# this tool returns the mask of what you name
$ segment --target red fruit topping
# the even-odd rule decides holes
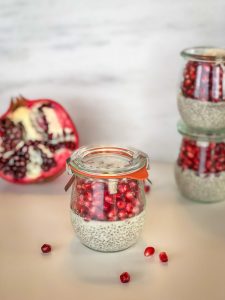
[[[124,209],[126,206],[126,202],[121,200],[119,200],[118,202],[117,200],[117,205],[118,209]]]
[[[78,146],[78,136],[74,125],[71,119],[65,110],[61,105],[54,101],[46,99],[36,100],[28,100],[21,97],[16,99],[11,104],[8,110],[4,115],[0,117],[0,177],[9,181],[23,184],[37,182],[52,178],[61,173],[65,167],[65,161]]]
[[[168,257],[166,253],[167,252],[160,252],[159,254],[159,258],[161,262],[167,262],[168,261]]]
[[[153,247],[147,247],[144,252],[144,254],[146,257],[151,256],[155,253],[155,248]]]
[[[124,272],[120,275],[120,279],[121,283],[128,283],[130,280],[130,274],[128,272]]]
[[[225,170],[225,142],[212,143],[211,141],[208,145],[203,144],[202,146],[195,141],[187,138],[183,138],[177,163],[183,169],[189,169],[194,171],[200,174],[205,174],[218,173]]]
[[[125,196],[128,201],[131,201],[135,199],[135,195],[134,192],[129,191],[127,192],[126,192]]]
[[[103,182],[93,181],[89,179],[85,179],[77,177],[75,185],[76,192],[74,194],[71,204],[71,208],[86,221],[92,220],[105,221],[121,221],[135,216],[142,212],[144,207],[143,199],[140,197],[141,193],[138,181],[132,180],[127,179],[126,181],[123,179],[119,180],[118,185],[118,189],[116,194],[110,194],[110,190],[107,181]],[[122,193],[119,191],[121,189]]]
[[[118,217],[121,221],[122,220],[126,218],[127,218],[127,214],[126,210],[120,210],[118,213]]]
[[[214,102],[224,101],[225,97],[223,90],[223,83],[224,71],[222,67],[213,63],[203,62],[189,61],[186,65],[184,70],[183,77],[183,81],[181,85],[181,89],[184,96],[195,99],[200,100]]]
[[[52,250],[51,245],[47,244],[43,244],[41,248],[41,249],[43,253],[47,253],[51,252],[51,248]]]
[[[150,189],[150,185],[145,185],[144,187],[145,193],[149,193],[151,188]]]

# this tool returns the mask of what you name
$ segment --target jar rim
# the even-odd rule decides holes
[[[187,48],[181,51],[180,55],[186,59],[195,60],[193,61],[212,62],[225,62],[225,47],[202,46],[201,46],[197,46],[199,47],[195,47]]]
[[[223,129],[216,131],[208,131],[201,129],[196,129],[186,125],[183,121],[179,121],[177,124],[177,129],[179,133],[183,136],[187,136],[191,138],[197,139],[201,141],[216,141],[220,142],[225,141],[225,129]]]
[[[108,178],[115,177],[119,176],[124,177],[129,174],[136,174],[139,170],[142,174],[142,176],[148,175],[147,170],[149,167],[149,162],[148,155],[141,151],[134,148],[128,147],[123,147],[103,145],[90,145],[81,147],[74,151],[70,158],[67,161],[67,166],[72,172],[85,176],[89,176],[101,178]]]

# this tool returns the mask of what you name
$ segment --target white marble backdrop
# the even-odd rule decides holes
[[[21,94],[32,99],[42,97],[53,98],[66,106],[72,115],[78,127],[82,144],[102,142],[135,146],[147,151],[152,160],[173,161],[177,154],[180,138],[176,130],[176,122],[179,117],[176,106],[176,92],[180,64],[179,51],[183,48],[196,45],[224,45],[225,11],[225,0],[170,0],[62,0],[0,0],[0,112],[4,111],[11,97]]]

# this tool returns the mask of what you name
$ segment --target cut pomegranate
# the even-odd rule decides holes
[[[200,174],[206,174],[217,173],[225,171],[225,142],[220,142],[216,143],[214,142],[210,142],[207,144],[204,143],[201,147],[201,143],[198,143],[194,140],[187,138],[183,138],[177,163],[182,169],[190,169]]]
[[[43,253],[47,253],[51,252],[52,247],[50,246],[52,245],[47,244],[43,244],[41,248],[41,249]]]
[[[161,262],[167,262],[168,261],[168,257],[166,252],[160,252],[159,254],[159,258]]]
[[[142,212],[144,208],[144,204],[142,199],[139,185],[137,180],[125,179],[120,179],[118,183],[117,190],[115,194],[110,194],[109,184],[107,181],[103,182],[99,182],[94,180],[77,177],[76,179],[75,186],[76,192],[72,201],[71,207],[75,212],[86,220],[111,221],[121,221],[135,216]]]
[[[48,99],[30,100],[21,97],[12,101],[8,110],[0,119],[0,177],[11,182],[22,183],[29,183],[38,182],[52,178],[61,173],[65,167],[65,161],[78,146],[78,137],[76,129],[71,119],[68,114],[62,106],[56,102]]]
[[[146,257],[151,256],[155,253],[155,248],[153,247],[147,247],[144,252],[144,254]]]
[[[127,272],[123,272],[120,276],[120,281],[123,283],[128,283],[130,280],[130,274]]]

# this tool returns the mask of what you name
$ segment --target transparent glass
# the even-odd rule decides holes
[[[195,48],[186,49],[181,52],[183,59],[182,75],[180,79],[180,86],[178,96],[178,106],[181,116],[185,123],[191,127],[209,130],[217,130],[225,128],[225,65],[224,67],[225,59],[225,49],[221,49],[209,47],[197,47]]]
[[[71,165],[76,167],[78,171],[87,171],[88,175],[82,175],[74,172],[75,178],[72,188],[71,203],[71,218],[74,229],[78,237],[84,245],[95,250],[106,252],[120,251],[127,248],[136,243],[141,233],[144,224],[145,208],[146,203],[145,199],[144,184],[144,180],[132,179],[125,175],[128,169],[134,171],[147,163],[145,155],[141,152],[123,148],[91,147],[93,148],[83,148],[75,152]]]
[[[178,187],[182,194],[186,197],[190,199],[202,202],[215,202],[225,200],[225,132],[221,132],[213,135],[209,134],[208,135],[203,132],[196,132],[181,123],[177,126],[179,131],[183,137],[178,157],[175,168],[175,175]]]

